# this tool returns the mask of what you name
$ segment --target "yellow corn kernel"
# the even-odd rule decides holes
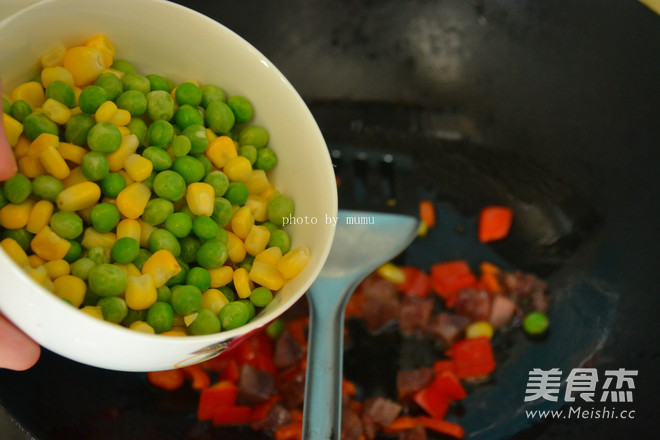
[[[103,246],[109,248],[111,248],[117,240],[116,234],[113,232],[108,232],[102,233],[90,226],[85,229],[83,233],[83,237],[81,241],[81,245],[83,248],[90,249],[96,246]]]
[[[209,128],[206,128],[206,133],[208,141],[210,142],[217,138],[219,136]]]
[[[250,194],[258,194],[269,188],[271,185],[269,181],[265,171],[258,169],[254,169],[251,173],[248,179],[244,182],[246,185]]]
[[[116,76],[117,78],[121,79],[124,77],[125,73],[116,69],[111,68],[107,68],[105,69],[104,69],[103,73],[110,73]]]
[[[268,200],[276,193],[275,189],[273,186],[269,186],[268,188],[263,191],[259,193],[260,196]]]
[[[157,289],[153,277],[149,274],[138,276],[129,276],[125,293],[125,298],[127,306],[134,310],[146,310],[157,301]]]
[[[110,122],[113,117],[117,113],[118,109],[117,105],[112,101],[104,101],[98,108],[94,115],[96,122]]]
[[[125,182],[125,186],[129,186],[134,183],[135,183],[132,178],[128,175],[124,169],[118,171],[118,172],[123,178]]]
[[[255,194],[250,194],[247,199],[245,204],[250,210],[255,221],[260,222],[264,222],[268,220],[268,200],[265,198]]]
[[[70,274],[70,265],[65,259],[61,259],[45,262],[43,265],[46,269],[49,279],[53,280]]]
[[[42,55],[40,58],[40,61],[42,68],[52,67],[61,65],[64,55],[66,52],[66,47],[63,45],[58,45]]]
[[[19,172],[23,174],[28,178],[33,179],[38,176],[46,173],[45,169],[38,158],[33,158],[26,156],[22,156],[17,162]]]
[[[124,109],[118,109],[116,113],[112,117],[109,122],[110,122],[118,127],[123,127],[127,125],[131,120],[131,115],[129,111]],[[130,130],[128,132],[130,135]]]
[[[395,284],[399,284],[405,281],[406,276],[404,272],[397,266],[392,263],[385,263],[379,267],[376,271],[381,277],[388,281]]]
[[[27,231],[34,234],[38,233],[44,226],[48,225],[54,210],[54,204],[47,200],[39,200],[32,208],[26,227]]]
[[[151,234],[158,228],[145,222],[141,219],[137,219],[140,225],[140,239],[139,237],[140,246],[147,249],[149,248],[149,241]]]
[[[489,339],[492,339],[494,332],[493,326],[487,321],[478,321],[472,323],[466,328],[465,333],[466,338],[476,338],[485,337]]]
[[[78,307],[82,306],[87,289],[87,285],[81,278],[71,275],[64,275],[53,280],[54,290],[55,295],[70,302],[73,306]]]
[[[31,143],[23,133],[18,138],[16,145],[14,147],[14,156],[19,159],[27,155]]]
[[[10,97],[12,102],[19,100],[25,100],[30,106],[30,108],[34,110],[41,107],[45,100],[45,94],[43,86],[38,81],[30,81],[19,85],[11,92]]]
[[[257,225],[253,225],[250,230],[245,240],[245,247],[248,254],[255,256],[261,252],[266,249],[267,246],[270,239],[270,232],[265,226]]]
[[[186,330],[182,327],[183,328],[175,327],[173,326],[171,330],[161,333],[159,334],[162,336],[185,337],[188,337]]]
[[[106,67],[110,67],[104,64],[104,57],[102,52],[92,47],[82,46],[76,46],[68,49],[65,54],[62,61],[63,67],[70,71],[73,77],[75,85],[81,87],[94,82],[101,74]]]
[[[60,154],[64,159],[79,165],[81,164],[83,156],[87,153],[87,150],[83,147],[71,143],[65,142],[60,142],[58,150]]]
[[[85,208],[78,211],[78,213],[83,219],[85,223],[90,224],[91,222],[91,212],[94,206],[90,206],[90,207]]]
[[[223,168],[229,160],[238,156],[237,150],[233,140],[227,136],[219,136],[210,142],[205,154],[210,161],[218,168]]]
[[[44,151],[49,147],[53,147],[57,149],[60,145],[59,136],[48,133],[42,133],[30,143],[27,152],[27,156],[33,158],[39,158]]]
[[[66,162],[55,147],[50,146],[42,152],[39,158],[43,166],[49,174],[58,179],[64,179],[70,175],[70,168]]]
[[[202,182],[195,182],[188,185],[186,192],[186,199],[188,207],[194,215],[198,215],[211,216],[214,209],[215,193],[214,189],[210,184]]]
[[[208,270],[211,277],[211,282],[210,287],[215,288],[224,286],[230,283],[233,279],[233,271],[232,267],[228,266],[223,266],[213,269]]]
[[[211,310],[217,315],[224,306],[229,303],[228,299],[225,296],[220,290],[216,289],[209,289],[202,293],[202,304],[201,308]]]
[[[142,267],[142,274],[149,274],[153,278],[156,288],[160,287],[166,284],[169,279],[177,275],[181,270],[179,263],[171,252],[165,249],[161,249],[152,254],[145,262]]]
[[[114,265],[121,269],[126,275],[127,277],[131,276],[135,277],[139,277],[143,275],[139,269],[133,264],[132,263],[124,264],[114,263]]]
[[[100,188],[95,182],[86,181],[80,183],[74,184],[66,188],[57,196],[56,201],[59,210],[66,211],[78,211],[92,206],[97,203],[102,194]]]
[[[36,282],[41,285],[45,285],[47,279],[49,279],[47,272],[44,266],[40,266],[35,268],[29,267],[24,268],[25,272]]]
[[[37,233],[31,242],[31,247],[34,252],[42,258],[49,261],[53,260],[62,259],[66,256],[72,244],[67,240],[58,236],[55,232],[51,230],[49,226],[45,226],[42,230]]]
[[[77,114],[82,113],[82,111],[79,106],[79,99],[83,89],[79,87],[75,86],[73,87],[74,93],[74,106],[71,110],[71,116],[73,116]]]
[[[418,227],[417,236],[420,237],[425,237],[428,233],[428,224],[423,220],[421,220]]]
[[[17,241],[11,238],[5,238],[0,242],[0,246],[11,259],[20,267],[29,266],[29,259],[26,253],[23,248],[19,245]]]
[[[134,154],[137,150],[139,145],[139,141],[136,135],[132,134],[127,136],[123,136],[122,142],[119,148],[115,152],[106,155],[108,162],[110,171],[117,172],[123,168],[124,162],[129,155]]]
[[[130,219],[136,219],[142,215],[149,200],[151,195],[150,189],[145,185],[139,182],[135,182],[122,190],[118,195],[116,199],[116,204],[121,214]]]
[[[198,314],[199,313],[195,312],[184,316],[183,319],[186,326],[187,327],[191,325],[193,321],[197,318]]]
[[[175,313],[173,315],[173,328],[177,328],[181,329],[185,332],[186,325],[184,321],[184,317]]]
[[[226,174],[230,181],[244,182],[248,180],[252,173],[252,166],[250,162],[246,157],[242,156],[238,156],[233,158],[229,159],[223,168],[223,172]]]
[[[141,238],[141,225],[137,220],[133,219],[122,219],[118,224],[116,228],[116,234],[118,239],[126,237],[132,238],[139,243]]]
[[[82,171],[82,169],[79,165],[70,170],[69,176],[62,181],[65,188],[68,188],[74,185],[81,183],[87,182],[89,181]]]
[[[73,88],[74,86],[74,82],[72,74],[68,70],[61,66],[53,66],[44,68],[41,72],[41,82],[43,87],[47,88],[49,84],[55,81],[61,81]]]
[[[0,224],[6,229],[19,229],[25,227],[29,220],[30,213],[35,202],[29,199],[20,204],[9,203],[0,209]]]
[[[277,268],[284,277],[286,279],[291,279],[301,272],[311,259],[311,254],[309,248],[300,246],[293,249],[286,253],[280,260],[277,265]]]
[[[23,132],[23,124],[9,115],[3,112],[2,117],[2,122],[5,132],[5,134],[10,145],[13,147],[17,145],[19,137]]]
[[[115,48],[113,44],[106,35],[102,34],[98,34],[89,38],[85,43],[85,46],[92,47],[99,50],[103,55],[104,64],[107,68],[113,64],[113,58],[115,54]]]
[[[104,319],[102,311],[100,306],[96,306],[86,305],[80,309],[82,312],[87,314],[93,317],[104,321]]]
[[[246,238],[254,224],[254,219],[251,211],[249,207],[243,206],[238,209],[234,214],[231,220],[231,226],[232,232],[242,239]]]
[[[233,233],[228,231],[227,233],[228,237],[227,241],[228,257],[233,263],[239,263],[245,259],[246,253],[244,242],[237,236]]]
[[[254,259],[249,275],[250,280],[273,291],[277,291],[283,286],[285,279],[276,266],[263,261]]]
[[[155,334],[155,330],[148,323],[144,321],[134,321],[129,327],[129,329],[143,333],[150,334]]]
[[[153,170],[153,163],[146,158],[138,154],[131,154],[124,160],[124,168],[127,173],[131,179],[135,182],[141,182],[146,179],[150,176]]]
[[[233,281],[236,292],[239,297],[243,299],[249,297],[252,290],[250,285],[250,281],[248,271],[244,268],[237,268],[234,272],[233,277]]]
[[[122,136],[127,136],[131,135],[130,129],[128,127],[124,126],[118,126],[118,128]]]
[[[35,268],[44,265],[47,261],[35,254],[32,254],[28,256],[29,267]]]
[[[262,261],[266,263],[270,264],[274,266],[278,263],[282,256],[282,252],[280,248],[276,246],[274,246],[266,249],[259,253],[255,256],[254,261]]]

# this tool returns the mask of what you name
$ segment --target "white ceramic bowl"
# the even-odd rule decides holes
[[[270,177],[276,188],[291,196],[296,204],[296,216],[316,217],[320,223],[288,226],[294,246],[303,245],[311,248],[312,260],[305,270],[286,285],[254,320],[240,328],[207,336],[175,337],[143,334],[93,318],[68,305],[32,281],[5,253],[0,251],[0,311],[42,346],[65,357],[93,366],[124,371],[144,371],[168,369],[195,363],[210,357],[235,344],[244,336],[264,326],[281,314],[303,295],[318,275],[330,250],[335,229],[325,225],[324,218],[337,215],[337,196],[333,171],[327,148],[317,125],[300,96],[270,61],[235,33],[205,16],[175,4],[157,0],[46,0],[27,8],[0,22],[0,71],[6,91],[36,75],[40,55],[59,44],[73,46],[98,33],[105,33],[115,45],[118,57],[132,61],[141,74],[157,73],[177,81],[192,79],[221,86],[230,95],[242,95],[251,100],[255,109],[255,123],[267,127],[270,135],[269,146],[277,152],[279,162]]]

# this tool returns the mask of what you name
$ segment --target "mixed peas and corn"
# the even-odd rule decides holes
[[[116,59],[114,45],[101,33],[74,47],[58,46],[41,56],[39,77],[15,87],[3,101],[3,124],[18,163],[18,173],[4,183],[0,192],[1,248],[37,282],[87,314],[143,332],[171,335],[199,335],[237,328],[250,321],[258,310],[268,305],[277,291],[304,268],[311,256],[307,247],[293,247],[283,219],[294,213],[294,200],[274,189],[267,174],[277,163],[277,155],[268,145],[268,130],[252,123],[254,109],[248,98],[228,95],[219,86],[188,81],[177,84],[158,74],[141,75],[129,61]]]

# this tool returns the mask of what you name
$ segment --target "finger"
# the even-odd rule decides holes
[[[11,177],[16,173],[17,169],[16,161],[14,157],[12,149],[6,136],[2,122],[0,119],[0,181],[6,180]],[[2,92],[2,85],[0,82],[0,96]]]
[[[40,355],[40,346],[12,324],[4,316],[0,315],[0,368],[6,368],[20,371],[28,369],[36,363]]]

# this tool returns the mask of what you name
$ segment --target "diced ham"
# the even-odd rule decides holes
[[[491,296],[485,290],[468,288],[459,291],[456,298],[455,307],[458,314],[468,316],[474,321],[483,321],[489,318],[491,310]]]
[[[456,341],[463,333],[471,321],[468,317],[445,312],[442,312],[432,317],[427,328],[427,333],[431,336],[437,339],[442,340],[445,344],[450,345]]]
[[[363,433],[363,428],[361,420],[358,414],[354,411],[348,407],[344,407],[342,412],[341,423],[341,440],[359,440]]]
[[[549,307],[549,301],[546,292],[548,287],[546,283],[534,275],[518,271],[510,273],[504,273],[502,276],[502,284],[507,295],[521,307],[523,313],[534,311],[546,312]]]
[[[494,328],[500,328],[509,324],[513,318],[516,308],[516,304],[509,298],[503,295],[495,295],[493,298],[490,316],[488,320],[492,324]]]
[[[244,405],[253,406],[266,401],[271,397],[275,389],[275,378],[269,373],[255,368],[248,364],[245,364],[241,367],[238,384],[238,394],[237,401],[239,405]]]
[[[413,428],[407,429],[399,433],[398,440],[427,440],[427,431],[422,425],[418,425]]]
[[[292,421],[291,413],[281,404],[277,402],[270,410],[264,419],[257,421],[252,424],[252,429],[263,430],[275,429],[288,424]]]
[[[402,333],[406,335],[418,332],[423,332],[427,327],[434,308],[434,299],[422,299],[411,297],[407,297],[401,303],[399,315],[399,328]]]
[[[298,407],[303,404],[305,391],[305,371],[300,371],[280,382],[278,385],[278,389],[282,397],[282,402],[286,409],[293,409]]]
[[[273,362],[277,369],[286,369],[294,367],[303,356],[303,352],[302,348],[296,339],[292,337],[290,333],[285,329],[276,341],[274,345],[274,349]]]
[[[381,429],[389,426],[400,413],[402,409],[401,405],[391,400],[379,397],[368,399],[363,402],[362,417],[363,431],[367,439],[373,440]]]
[[[400,304],[397,286],[393,283],[382,278],[376,274],[372,274],[363,281],[359,286],[355,293],[363,297],[359,304],[360,314],[365,322],[368,330],[375,330],[397,319],[399,315],[399,306]]]
[[[396,380],[398,399],[399,401],[405,403],[411,401],[415,393],[430,384],[434,378],[434,372],[432,367],[421,367],[417,369],[407,370],[398,370]]]
[[[385,279],[374,273],[370,275],[361,282],[357,289],[357,292],[364,294],[367,299],[372,300],[383,300],[396,299],[398,295],[398,290],[397,285]]]

